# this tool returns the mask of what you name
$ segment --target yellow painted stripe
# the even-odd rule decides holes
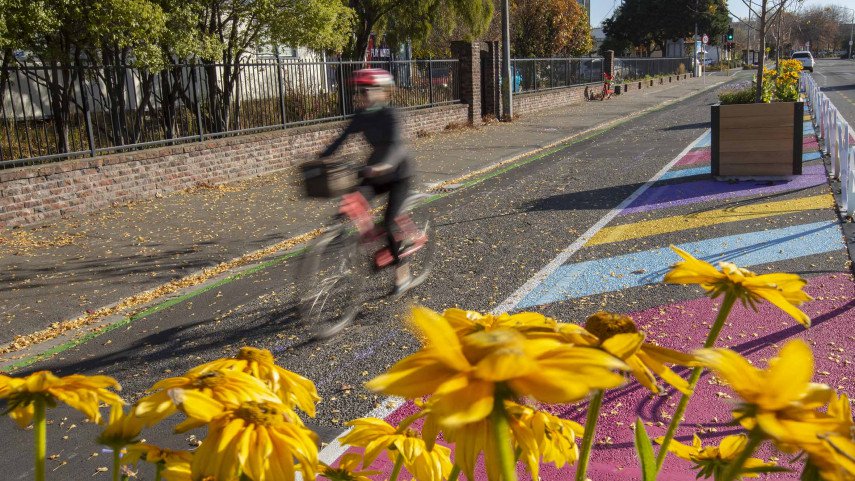
[[[720,224],[780,215],[803,211],[833,208],[833,198],[829,193],[810,197],[757,204],[744,205],[736,207],[701,212],[627,224],[604,228],[588,241],[586,245],[595,245],[637,239],[645,237]]]

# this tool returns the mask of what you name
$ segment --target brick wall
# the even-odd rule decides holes
[[[515,115],[521,115],[557,106],[577,104],[585,101],[585,85],[536,92],[517,94],[513,95],[513,107]],[[593,88],[601,88],[602,84],[592,84]]]
[[[20,226],[86,212],[196,186],[202,183],[216,184],[274,172],[299,163],[316,155],[339,134],[345,123],[337,122],[248,135],[243,135],[187,144],[115,154],[93,158],[69,160],[41,166],[32,166],[0,171],[0,227]],[[403,115],[405,136],[412,139],[420,132],[434,132],[442,130],[451,123],[465,123],[468,119],[468,105],[453,105],[408,111]],[[340,152],[344,154],[356,151],[362,140],[347,142]]]

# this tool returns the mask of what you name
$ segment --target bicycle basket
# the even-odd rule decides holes
[[[346,162],[334,162],[318,160],[312,160],[301,165],[304,182],[306,196],[317,198],[333,198],[354,190],[357,184],[357,176],[355,171],[347,166]]]

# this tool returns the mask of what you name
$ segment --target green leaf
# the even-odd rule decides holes
[[[653,453],[652,445],[643,423],[638,417],[635,424],[635,448],[641,464],[642,476],[642,481],[655,481],[657,474],[655,457]]]

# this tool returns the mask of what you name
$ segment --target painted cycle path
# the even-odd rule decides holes
[[[722,332],[718,345],[733,348],[761,366],[789,339],[804,338],[815,350],[817,380],[852,394],[854,358],[845,347],[855,345],[855,283],[841,261],[839,268],[813,272],[811,262],[819,256],[846,258],[839,225],[831,210],[833,201],[826,185],[826,174],[815,142],[805,142],[804,175],[782,182],[717,182],[709,179],[709,133],[705,134],[653,185],[588,242],[573,260],[557,268],[517,304],[514,310],[542,310],[553,304],[625,289],[660,288],[662,276],[678,258],[667,246],[672,242],[709,261],[729,260],[746,267],[756,266],[760,273],[774,271],[777,264],[796,265],[809,282],[806,290],[816,299],[802,307],[814,322],[807,330],[778,309],[763,303],[756,312],[737,304]],[[633,447],[631,425],[638,416],[643,420],[652,438],[663,435],[679,397],[672,389],[655,397],[634,381],[606,394],[588,476],[592,481],[641,479]],[[674,349],[691,350],[701,346],[720,303],[707,298],[695,287],[681,287],[696,290],[698,298],[666,304],[630,313],[651,341]],[[717,443],[722,437],[740,430],[730,424],[729,407],[734,401],[728,389],[707,373],[702,377],[677,438],[688,443],[697,432],[706,443]],[[659,480],[692,480],[696,478],[690,463],[669,456]],[[549,406],[554,413],[584,423],[586,402],[570,406]],[[571,480],[575,467],[559,469],[544,464],[541,469],[541,480]],[[416,409],[407,402],[393,410],[385,419],[394,424]],[[746,201],[737,207],[710,208],[687,214],[683,212],[690,205],[728,204],[735,199]],[[738,232],[725,236],[703,236],[706,227],[723,224]],[[639,240],[660,239],[661,245],[629,251]],[[797,480],[799,473],[777,473],[765,479]],[[605,245],[612,251],[626,247],[625,254],[603,255]],[[774,452],[766,445],[758,453],[767,460]],[[811,213],[813,222],[799,222],[801,213]],[[482,467],[475,478],[487,479]],[[521,479],[531,479],[521,466]],[[652,214],[638,220],[638,212]],[[777,195],[790,195],[784,200],[775,200]],[[786,467],[787,457],[776,460]],[[806,121],[805,132],[814,133]],[[676,369],[685,378],[687,369]],[[636,221],[622,223],[631,216]]]

